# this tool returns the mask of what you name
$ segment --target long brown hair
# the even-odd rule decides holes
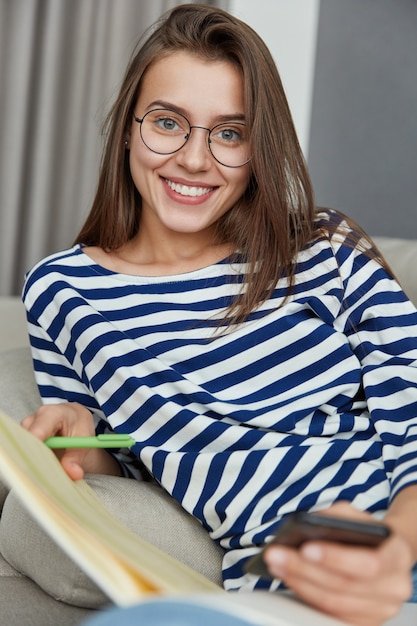
[[[251,175],[245,194],[217,224],[217,241],[232,243],[249,266],[242,293],[225,313],[225,319],[235,322],[241,321],[270,294],[279,275],[287,275],[290,290],[294,275],[293,256],[313,237],[315,209],[312,186],[281,81],[274,61],[266,45],[250,26],[222,10],[194,4],[177,6],[159,20],[146,40],[134,54],[126,72],[118,97],[111,110],[104,126],[106,138],[96,195],[90,213],[75,242],[111,250],[117,249],[134,237],[140,226],[141,199],[131,177],[125,144],[143,77],[153,62],[172,52],[185,51],[208,60],[226,60],[234,64],[241,73],[243,82],[245,115],[250,132],[251,150]]]

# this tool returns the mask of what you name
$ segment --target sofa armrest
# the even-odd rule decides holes
[[[14,348],[26,347],[29,346],[25,309],[20,297],[11,297],[1,296],[0,301],[0,351],[5,351]]]
[[[384,237],[374,237],[373,239],[387,261],[400,283],[408,297],[414,304],[417,308],[417,279],[416,275],[417,261],[417,241],[398,238]]]

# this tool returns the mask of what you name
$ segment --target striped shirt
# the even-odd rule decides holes
[[[45,259],[28,274],[24,291],[37,382],[44,402],[78,401],[96,415],[98,431],[106,427],[135,437],[134,453],[153,476],[187,511],[194,515],[225,550],[223,571],[226,589],[277,588],[279,581],[271,583],[243,573],[243,562],[257,551],[284,515],[294,511],[323,509],[338,500],[349,500],[358,508],[382,516],[396,492],[417,481],[417,312],[399,286],[376,261],[346,245],[341,238],[318,237],[297,256],[295,289],[284,305],[287,283],[280,278],[271,297],[254,311],[245,322],[223,333],[216,332],[217,321],[240,288],[246,266],[226,260],[205,268],[180,275],[161,277],[124,276],[97,265],[79,245]],[[320,215],[322,220],[337,219],[331,211]]]

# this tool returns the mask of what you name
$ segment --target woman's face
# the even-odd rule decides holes
[[[212,239],[214,225],[236,202],[243,195],[249,180],[250,164],[233,168],[222,165],[215,160],[208,147],[208,132],[202,128],[193,128],[189,140],[181,149],[172,154],[158,154],[150,150],[141,139],[141,123],[133,121],[129,138],[131,176],[142,198],[141,228],[148,225],[154,233],[157,228],[166,235],[174,236],[180,233],[197,234],[208,242]],[[146,73],[135,109],[135,116],[140,119],[153,109],[168,109],[183,115],[188,119],[190,124],[210,129],[222,122],[243,121],[244,117],[242,78],[238,70],[230,62],[206,61],[185,52],[175,52],[154,63]],[[164,115],[157,117],[147,129],[153,128],[176,132],[179,127],[176,117],[171,118]],[[229,131],[218,134],[220,140],[234,140],[238,135]],[[143,131],[145,137],[146,126]]]

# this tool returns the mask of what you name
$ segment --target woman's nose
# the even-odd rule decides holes
[[[211,154],[208,147],[208,130],[201,127],[192,127],[190,130],[190,135],[184,146],[176,153],[178,162],[188,169],[190,171],[199,171],[207,169],[211,164]]]

